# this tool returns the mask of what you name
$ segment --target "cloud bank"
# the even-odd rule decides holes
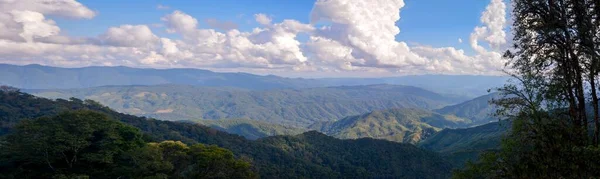
[[[404,0],[379,0],[370,2],[351,0],[317,0],[310,15],[310,23],[306,24],[292,19],[286,19],[275,23],[270,15],[258,14],[253,16],[259,26],[250,31],[239,31],[235,23],[213,19],[206,19],[202,22],[186,13],[178,10],[174,10],[160,19],[163,24],[159,29],[182,37],[175,39],[157,36],[146,24],[125,24],[107,29],[104,33],[95,37],[76,38],[64,35],[56,24],[49,16],[56,18],[91,19],[98,14],[76,0],[0,0],[0,63],[27,64],[33,63],[57,66],[121,65],[139,67],[173,68],[184,67],[218,69],[237,71],[279,73],[292,72],[309,74],[318,73],[334,74],[339,73],[362,75],[368,73],[387,75],[422,74],[498,74],[504,63],[500,53],[507,46],[506,21],[506,4],[501,0],[492,0],[481,16],[481,25],[474,28],[467,42],[475,53],[467,55],[464,50],[451,47],[436,48],[423,45],[411,46],[395,38],[402,31],[395,24],[400,18],[400,11],[405,5]],[[199,28],[200,23],[205,23],[210,28]],[[299,35],[307,36],[307,40],[299,41]],[[159,5],[157,9],[168,10],[167,6]]]

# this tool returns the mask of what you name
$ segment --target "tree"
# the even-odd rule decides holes
[[[507,73],[514,77],[515,83],[498,89],[505,97],[493,101],[499,108],[497,116],[514,121],[511,133],[503,142],[501,152],[485,154],[479,163],[469,164],[466,170],[456,173],[455,177],[462,178],[588,178],[600,175],[598,140],[600,131],[597,80],[600,67],[598,62],[600,55],[600,35],[599,28],[600,2],[589,0],[513,0],[514,7],[513,12],[514,50],[506,53],[505,57],[509,59]],[[590,131],[590,126],[594,126]]]

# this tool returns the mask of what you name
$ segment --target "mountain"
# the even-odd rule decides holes
[[[36,65],[16,66],[17,65],[0,64],[0,84],[26,89],[58,89],[81,88],[94,87],[112,85],[147,85],[170,84],[183,84],[199,86],[230,87],[234,87],[248,89],[260,89],[294,88],[313,87],[319,86],[317,82],[313,80],[295,78],[287,78],[270,75],[266,76],[255,75],[246,73],[219,73],[206,70],[194,69],[144,69],[119,66],[114,67],[104,66],[99,66],[79,68],[65,68]]]
[[[462,166],[466,161],[470,160],[475,161],[480,154],[485,151],[495,150],[499,150],[502,136],[510,129],[510,123],[506,122],[493,122],[491,123],[471,128],[457,129],[444,129],[441,131],[434,134],[428,138],[418,143],[419,147],[441,153],[445,157],[450,159],[457,166]]]
[[[245,73],[223,73],[197,69],[158,69],[134,68],[119,66],[112,67],[108,66],[75,68],[65,68],[35,65],[18,66],[16,65],[0,64],[0,85],[7,85],[25,89],[59,89],[82,88],[116,85],[147,85],[170,84],[221,87],[231,87],[256,90],[271,89],[291,89],[338,86],[348,86],[382,84],[415,86],[446,95],[450,95],[463,98],[470,98],[486,94],[487,89],[502,86],[508,78],[501,76],[446,75],[422,75],[376,78],[320,78],[316,79],[288,78],[271,75],[264,76]]]
[[[436,112],[442,114],[450,115],[454,115],[461,118],[466,118],[472,121],[471,125],[474,126],[479,125],[486,124],[493,121],[498,121],[492,116],[496,109],[494,106],[489,103],[492,99],[501,97],[498,93],[493,93],[487,95],[481,96],[471,100],[458,104],[449,106],[439,109],[433,110]]]
[[[50,98],[62,98],[66,99],[72,97],[95,100],[118,111],[130,114],[148,116],[166,120],[191,120],[200,118],[211,119],[245,118],[281,124],[299,126],[307,126],[317,121],[331,121],[347,116],[360,114],[376,110],[392,108],[413,108],[434,109],[458,102],[456,98],[449,98],[430,91],[415,87],[396,85],[377,85],[332,87],[297,89],[249,90],[235,88],[215,87],[202,87],[186,85],[156,85],[152,86],[112,86],[76,89],[54,90],[26,90],[38,96]]]
[[[281,135],[295,135],[300,134],[306,131],[305,129],[290,127],[271,123],[260,121],[248,119],[241,119],[231,119],[209,120],[202,119],[198,120],[193,120],[189,122],[196,122],[200,124],[232,134],[240,135],[248,139],[254,140],[270,136]]]
[[[412,108],[402,108],[398,109],[378,110],[360,115],[347,117],[334,122],[318,122],[310,126],[309,128],[320,131],[335,137],[345,139],[354,139],[367,137],[392,141],[410,143],[416,143],[428,137],[438,131],[444,128],[454,128],[465,125],[470,122],[469,120],[448,116],[441,115],[427,110]]]
[[[68,100],[52,100],[35,96],[20,92],[9,92],[1,91],[0,96],[0,136],[11,132],[12,127],[21,120],[55,115],[65,111],[85,109],[100,112],[124,123],[140,129],[144,134],[145,141],[159,141],[170,140],[181,141],[188,144],[200,143],[222,147],[232,151],[236,157],[245,159],[252,162],[253,170],[263,178],[446,178],[450,176],[452,165],[435,153],[420,149],[412,145],[372,139],[346,140],[337,139],[314,132],[310,132],[295,136],[281,136],[269,137],[255,141],[245,139],[237,135],[229,134],[197,124],[183,122],[161,121],[119,113],[90,100],[83,101],[75,98]]]

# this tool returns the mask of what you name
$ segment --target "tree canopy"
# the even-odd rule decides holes
[[[0,178],[79,178],[83,177],[104,178],[142,178],[146,177],[169,178],[251,178],[255,177],[248,162],[235,159],[232,152],[219,147],[196,144],[189,147],[181,142],[167,141],[156,143],[145,143],[142,138],[142,134],[139,129],[109,118],[104,114],[91,111],[82,110],[62,113],[52,117],[42,117],[31,120],[23,120],[15,127],[14,131],[5,137],[0,146],[2,158],[0,162]]]

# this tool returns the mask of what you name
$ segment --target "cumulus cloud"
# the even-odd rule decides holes
[[[254,18],[261,26],[248,31],[239,31],[236,23],[214,19],[206,19],[200,22],[194,17],[182,11],[176,10],[160,19],[163,25],[151,24],[156,30],[160,29],[177,35],[182,38],[172,39],[158,36],[146,25],[121,25],[109,28],[100,36],[78,38],[66,36],[50,17],[59,17],[87,19],[95,17],[97,13],[73,0],[0,0],[0,62],[20,64],[35,63],[62,66],[116,65],[160,67],[190,67],[248,71],[284,72],[295,71],[314,74],[313,72],[336,73],[418,74],[429,73],[460,74],[494,74],[504,63],[499,53],[506,44],[506,6],[502,0],[492,0],[481,16],[481,25],[474,28],[469,39],[469,43],[475,54],[469,54],[464,50],[451,47],[434,47],[422,45],[409,45],[405,42],[395,40],[400,31],[396,23],[400,18],[400,11],[405,5],[403,0],[356,1],[352,0],[317,0],[310,15],[310,25],[289,18],[275,23],[267,14],[255,14]],[[297,39],[302,33],[308,37],[304,43]],[[166,9],[167,6],[158,5],[156,9]]]
[[[34,38],[46,37],[56,35],[60,32],[60,27],[56,26],[55,22],[51,20],[45,19],[44,15],[40,13],[31,11],[20,11],[14,10],[8,13],[12,16],[12,21],[16,23],[21,28],[17,30],[19,36],[23,38],[26,42],[32,42]]]
[[[194,32],[196,28],[198,25],[198,21],[194,18],[191,16],[180,11],[174,11],[174,12],[168,15],[161,18],[162,21],[166,23],[167,27],[168,27],[167,32],[171,33],[175,33],[177,32],[181,33],[185,35],[189,35]]]
[[[265,28],[256,28],[250,32],[242,32],[234,29],[224,33],[219,32],[212,29],[200,29],[196,28],[198,24],[196,19],[180,11],[176,11],[162,18],[167,25],[169,32],[178,33],[182,35],[183,39],[178,45],[179,53],[185,53],[177,56],[181,57],[179,62],[188,64],[199,65],[199,63],[206,64],[214,64],[215,67],[236,67],[238,66],[262,68],[275,68],[285,65],[297,65],[308,60],[301,51],[300,42],[295,39],[298,33],[312,31],[313,27],[307,24],[303,24],[294,20],[284,20],[284,21]]]
[[[62,17],[79,18],[84,18],[89,19],[95,17],[96,13],[75,0],[0,0],[0,12],[23,11],[32,11],[37,12],[42,14],[64,16]]]
[[[260,14],[256,14],[254,15],[256,22],[257,22],[262,25],[267,25],[271,24],[272,20],[270,17],[265,14],[259,13]]]
[[[344,70],[349,70],[369,68],[377,68],[414,73],[446,73],[457,74],[474,73],[478,74],[497,73],[502,61],[499,53],[488,51],[485,47],[475,46],[476,55],[467,56],[463,50],[459,50],[452,47],[437,48],[419,45],[411,48],[404,42],[395,40],[395,36],[400,33],[400,28],[394,24],[400,19],[400,11],[405,5],[403,0],[381,1],[320,0],[315,3],[311,16],[311,23],[326,22],[330,24],[319,29],[314,33],[306,45],[308,50],[313,56],[316,63],[328,64]],[[470,39],[476,43],[481,39],[496,47],[506,42],[503,29],[505,25],[505,7],[501,0],[493,0],[481,17],[484,26],[476,28],[474,34],[483,34]]]
[[[313,36],[318,37],[313,39],[328,39],[348,48],[352,49],[350,58],[344,63],[348,63],[353,66],[395,68],[412,65],[421,65],[427,62],[424,59],[411,52],[409,46],[404,42],[399,42],[395,40],[395,36],[400,33],[400,29],[394,23],[400,19],[399,11],[404,5],[403,0],[381,1],[369,2],[365,1],[343,0],[320,0],[315,3],[311,16],[311,23],[316,23],[320,21],[330,22],[331,25],[319,29]],[[309,49],[329,48],[325,46],[316,46]],[[317,55],[318,56],[340,56],[335,54]],[[310,43],[312,45],[325,44],[323,43]],[[314,54],[320,51],[313,51]]]
[[[478,43],[479,40],[483,40],[489,44],[493,49],[498,49],[502,45],[506,44],[506,33],[504,29],[506,25],[506,4],[501,0],[492,0],[490,4],[486,8],[486,9],[482,14],[480,21],[485,25],[476,27],[470,38],[470,45],[480,53],[483,49]]]
[[[157,36],[153,34],[149,27],[145,25],[122,25],[118,27],[112,27],[107,30],[100,38],[103,42],[109,45],[117,46],[134,47],[142,47],[151,48],[155,46],[159,40]]]

